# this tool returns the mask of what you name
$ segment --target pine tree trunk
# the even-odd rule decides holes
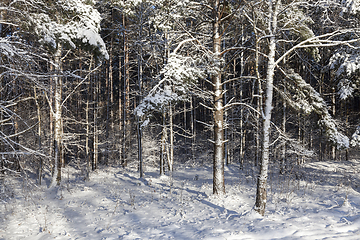
[[[92,169],[93,171],[97,169],[98,168],[99,150],[98,152],[99,144],[99,135],[97,119],[98,119],[99,98],[99,89],[100,81],[97,81],[97,79],[94,79],[94,89],[93,93],[94,95],[94,99],[93,120],[93,154]]]
[[[282,153],[280,165],[280,174],[284,174],[286,169],[286,142],[285,139],[282,148]],[[283,115],[282,130],[285,134],[286,130],[286,102],[284,102],[283,105]]]
[[[195,116],[195,110],[193,104],[193,97],[190,98],[191,117],[191,131],[192,135],[191,148],[192,160],[194,164],[195,162],[195,152],[196,134]]]
[[[170,142],[169,146],[168,163],[168,169],[171,174],[173,172],[174,156],[174,139],[173,122],[173,113],[172,104],[170,104],[169,107],[169,133]]]
[[[90,180],[90,172],[92,161],[91,162],[90,145],[90,124],[91,126],[90,119],[90,110],[89,105],[90,105],[91,85],[91,79],[90,79],[87,86],[86,95],[85,113],[86,123],[86,136],[85,143],[86,163],[86,170],[85,168],[86,173],[85,180]],[[89,71],[91,71],[93,59],[92,56],[90,60]]]
[[[138,150],[138,156],[139,168],[140,178],[144,177],[143,176],[143,167],[142,148],[142,129],[140,120],[137,116],[137,130]],[[141,45],[138,54],[138,91],[139,89],[138,97],[138,101],[139,105],[142,100],[142,94],[143,74],[142,56],[143,57],[142,47]],[[141,12],[141,24],[139,36],[139,40],[141,43],[142,35],[142,20],[143,22],[142,15],[142,10]]]
[[[38,127],[38,147],[40,151],[42,146],[41,137],[41,126],[42,128],[41,121],[41,113],[40,106],[38,100],[37,91],[35,86],[34,89],[34,98],[37,109]],[[39,157],[38,175],[38,184],[41,185],[42,179],[43,161],[42,157]]]
[[[123,25],[125,29],[124,32],[124,98],[123,105],[124,103],[123,112],[123,145],[122,152],[123,156],[122,161],[122,165],[123,167],[127,166],[127,156],[126,149],[129,149],[130,145],[130,134],[131,130],[129,113],[130,107],[130,99],[129,95],[130,91],[130,71],[129,50],[129,41],[127,31],[127,21],[125,16],[123,16]]]
[[[167,113],[163,112],[162,117],[162,133],[161,137],[160,154],[160,165],[159,163],[160,169],[160,175],[164,175],[165,173],[165,165],[166,147],[166,124],[165,126],[166,118],[166,114]]]

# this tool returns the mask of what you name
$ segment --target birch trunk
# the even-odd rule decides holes
[[[220,57],[221,49],[220,19],[221,13],[219,8],[220,4],[220,0],[216,0],[214,4],[213,42],[213,52],[215,59],[215,66],[217,73],[212,76],[213,89],[214,97],[214,108],[213,112],[214,124],[214,149],[213,172],[213,193],[218,195],[219,194],[225,194],[224,165],[224,120],[223,97],[223,93],[221,75],[221,55]]]
[[[269,49],[267,69],[266,76],[266,89],[264,114],[263,123],[262,150],[261,164],[260,169],[260,173],[258,177],[257,185],[256,200],[254,210],[264,216],[265,211],[267,196],[266,188],[268,175],[269,154],[270,138],[270,128],[272,107],[273,93],[273,84],[275,68],[276,36],[275,38],[277,23],[277,16],[278,0],[273,5],[272,1],[269,1],[269,10],[270,14],[269,29],[269,33],[270,37],[269,42]]]
[[[62,48],[59,46],[55,53],[54,57],[55,69],[55,77],[53,78],[54,84],[54,95],[55,93],[54,102],[54,106],[55,104],[54,111],[54,151],[55,155],[54,160],[54,172],[52,181],[51,186],[52,187],[56,185],[60,185],[61,179],[61,173],[62,161],[61,156],[62,156],[61,152],[62,144],[62,111],[61,107],[62,101],[62,78],[60,77],[61,65],[61,56]]]

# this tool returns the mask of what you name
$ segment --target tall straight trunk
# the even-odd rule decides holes
[[[166,124],[166,115],[165,110],[162,114],[162,133],[161,137],[160,154],[160,165],[159,163],[160,171],[160,175],[164,175],[165,173],[165,165],[166,147],[166,131],[167,133]]]
[[[195,116],[195,110],[193,104],[193,97],[190,98],[191,117],[191,132],[192,136],[191,147],[192,160],[195,164],[195,151],[196,133]]]
[[[50,134],[49,145],[49,156],[53,156],[54,144],[54,113],[52,109],[54,108],[53,104],[54,104],[53,98],[51,96],[49,99],[49,103],[48,103],[50,107],[49,116],[49,130]],[[52,77],[50,77],[49,82],[50,88],[50,92],[52,96],[54,93],[54,78]],[[55,164],[55,160],[52,160],[51,163],[51,170],[52,176],[54,176]],[[52,64],[49,67],[49,71],[52,72],[53,72],[54,68]]]
[[[113,133],[114,127],[114,111],[113,104],[114,106],[113,81],[113,60],[112,62],[113,54],[113,37],[111,37],[111,44],[109,52],[109,76],[109,92],[108,105],[110,109],[110,121],[111,133]]]
[[[143,166],[142,147],[142,128],[140,119],[137,117],[137,130],[138,150],[138,154],[139,170],[140,178],[144,177],[143,176]],[[140,55],[138,58],[138,85],[139,91],[138,100],[139,104],[142,100],[142,84],[143,72],[142,59],[141,61],[142,56],[142,52],[140,49]]]
[[[86,94],[85,114],[86,120],[86,136],[85,143],[86,163],[86,173],[85,180],[90,180],[91,159],[90,148],[90,113],[90,106],[89,108],[90,103],[91,85],[91,77],[87,85]],[[89,72],[91,71],[93,59],[91,56],[89,67]]]
[[[54,162],[54,173],[52,181],[51,186],[60,185],[61,179],[61,173],[62,161],[61,156],[62,156],[61,152],[62,144],[62,110],[61,106],[62,102],[62,79],[60,75],[61,71],[61,58],[62,48],[59,46],[56,51],[54,56],[55,70],[55,75],[53,79],[54,83],[54,95],[55,93],[54,102],[54,155],[55,153]]]
[[[98,150],[99,140],[99,135],[97,119],[98,117],[99,100],[100,86],[100,81],[96,78],[94,78],[94,88],[93,92],[94,96],[94,100],[93,119],[93,150],[92,169],[93,171],[97,169],[98,167],[98,162],[99,154]]]
[[[263,94],[262,85],[259,69],[259,51],[260,53],[259,38],[257,32],[256,21],[253,25],[253,30],[255,34],[256,45],[255,46],[255,70],[256,74],[257,90],[257,105],[256,103],[257,108],[257,112],[261,112],[262,110],[262,104],[263,100],[262,95]],[[255,136],[256,148],[255,153],[254,166],[258,166],[261,152],[260,145],[260,124],[261,126],[260,120],[261,116],[259,114],[256,120],[256,129]],[[253,85],[253,93],[255,93],[255,81]]]
[[[174,157],[174,139],[173,122],[173,113],[172,104],[170,104],[169,107],[169,135],[170,141],[169,146],[168,163],[168,168],[170,173],[174,172],[173,171]]]
[[[220,22],[220,18],[221,12],[219,8],[220,4],[220,0],[215,0],[214,5],[214,16],[213,29],[213,51],[217,72],[218,73],[213,74],[212,77],[214,100],[214,108],[213,112],[214,126],[214,148],[213,171],[213,194],[225,194],[224,164],[224,119],[223,98],[223,94],[220,65],[221,59],[220,52],[221,54],[221,45]]]
[[[282,148],[282,152],[280,166],[280,174],[284,174],[285,173],[286,165],[286,142],[285,139]],[[284,102],[283,105],[283,117],[282,126],[282,130],[285,134],[286,130],[286,102]]]
[[[142,45],[140,44],[138,52],[138,91],[139,89],[138,98],[137,96],[139,105],[142,100],[142,94],[143,74],[143,64],[142,60],[143,56],[143,52]],[[138,150],[138,156],[139,168],[140,178],[144,177],[143,176],[143,168],[142,147],[142,129],[141,125],[140,118],[137,117],[137,130]],[[143,31],[143,9],[141,9],[140,12],[140,29],[138,37],[140,43],[141,41],[142,43],[143,35],[142,37]],[[142,8],[142,3],[141,6]]]
[[[228,129],[226,128],[224,128],[224,161],[226,164],[227,165],[231,163],[229,163],[228,154],[229,156],[228,151]],[[226,105],[227,103],[227,85],[225,84],[223,84],[223,93],[224,91],[223,98],[223,105]],[[224,124],[227,123],[228,119],[228,113],[226,110],[224,113]]]
[[[169,105],[169,139],[170,137],[169,145],[169,149],[167,157],[168,161],[168,169],[171,175],[173,171],[174,155],[174,140],[173,121],[173,107],[171,103]],[[168,42],[168,29],[165,29],[165,48],[166,64],[170,54],[170,50]],[[186,119],[186,107],[184,104],[184,119]],[[186,120],[184,123],[184,129],[186,129]]]
[[[109,163],[109,159],[113,158],[108,154],[111,152],[112,146],[111,148],[112,142],[110,136],[112,132],[110,125],[112,121],[110,112],[111,105],[110,101],[110,97],[112,89],[111,90],[110,84],[112,77],[112,38],[111,36],[109,51],[108,49],[109,56],[108,65],[106,68],[106,82],[105,80],[106,87],[105,85],[106,92],[105,97],[106,95],[106,119],[105,136],[107,140],[106,149],[104,155],[104,156],[106,163]]]
[[[334,86],[332,89],[332,98],[331,96],[332,104],[332,112],[334,119],[336,115],[336,90]],[[336,160],[336,146],[333,145],[331,148],[333,162],[334,161]]]
[[[41,126],[42,128],[41,121],[41,113],[40,106],[38,100],[37,91],[35,86],[34,88],[34,98],[37,109],[38,127],[38,131],[37,135],[38,139],[38,147],[40,151],[42,146],[41,137]],[[42,157],[39,157],[38,175],[38,184],[41,185],[42,175],[43,165],[43,161]]]
[[[319,145],[320,157],[320,161],[323,161],[324,155],[323,146],[324,148],[323,139],[323,134],[321,130],[320,132],[320,141]],[[324,73],[321,73],[319,85],[319,93],[322,98],[323,98],[323,90],[324,76],[325,78]]]
[[[270,128],[272,107],[273,93],[273,84],[275,68],[276,37],[275,37],[277,25],[277,17],[278,1],[275,1],[275,3],[269,2],[270,19],[269,24],[269,33],[270,37],[269,42],[269,49],[267,69],[266,76],[266,86],[264,114],[263,124],[262,149],[262,153],[260,171],[257,182],[257,186],[256,199],[254,210],[264,216],[265,211],[267,196],[267,192],[266,192],[268,173],[269,158],[270,136]]]
[[[17,135],[19,131],[19,118],[15,117],[13,121],[14,127],[14,133],[15,137],[13,138],[13,142],[16,143],[13,148],[14,148],[15,151],[19,151],[20,147],[19,146],[19,136]],[[16,156],[14,159],[14,169],[19,172],[20,172],[21,168],[20,163],[20,156]],[[13,84],[13,92],[14,96],[17,96],[18,94],[18,82],[15,77]],[[14,105],[13,110],[14,114],[17,115],[18,115],[18,106],[16,105]]]
[[[244,124],[244,119],[243,121],[244,116],[244,112],[243,107],[241,107],[240,112],[240,166],[242,170],[244,166],[244,147],[245,143]],[[240,74],[241,78],[243,76],[245,63],[244,58],[244,54],[245,53],[241,52],[240,57]],[[243,100],[243,80],[241,80],[240,85],[240,102],[244,101]],[[244,39],[244,34],[243,25],[241,31],[242,36],[241,40],[243,45],[245,40]]]
[[[122,78],[123,77],[122,70],[122,63],[121,58],[120,56],[119,58],[119,63],[118,70],[119,68],[118,74],[119,74],[118,78],[119,82],[118,99],[118,114],[119,124],[118,122],[119,129],[118,127],[119,132],[118,143],[119,143],[118,147],[119,155],[119,161],[122,165],[123,163],[123,140],[124,142],[123,133],[124,128],[123,121],[123,111],[124,107],[123,102],[123,92],[120,86],[121,86]],[[119,57],[120,55],[120,53],[119,52]]]
[[[127,156],[126,152],[127,146],[129,149],[130,143],[130,120],[129,116],[130,104],[130,99],[129,95],[130,89],[130,76],[129,63],[130,65],[129,58],[129,43],[127,31],[126,18],[127,17],[123,16],[123,25],[125,30],[124,33],[124,98],[123,105],[124,103],[123,112],[123,146],[122,150],[123,156],[122,161],[122,165],[124,168],[127,164]]]

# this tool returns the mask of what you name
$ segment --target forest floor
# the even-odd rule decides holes
[[[160,177],[156,168],[147,167],[144,179],[139,179],[136,165],[125,169],[118,167],[103,167],[92,173],[90,181],[83,181],[80,172],[73,167],[63,168],[63,182],[61,187],[49,190],[45,185],[38,187],[31,183],[31,179],[24,180],[13,178],[4,179],[2,193],[11,197],[0,199],[0,239],[184,239],[360,239],[360,161],[353,160],[345,162],[320,162],[305,164],[283,176],[274,172],[269,178],[268,199],[266,215],[262,217],[252,210],[255,198],[256,178],[251,170],[239,170],[238,166],[232,165],[226,167],[226,194],[220,197],[212,196],[212,168],[204,166],[177,165],[172,177],[166,176]]]

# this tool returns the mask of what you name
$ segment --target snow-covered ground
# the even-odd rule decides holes
[[[177,166],[172,178],[167,176],[159,177],[157,169],[147,167],[144,180],[139,179],[135,166],[124,169],[115,167],[104,167],[91,174],[91,180],[87,182],[83,181],[79,171],[69,166],[63,170],[63,185],[58,189],[48,190],[46,186],[36,187],[30,180],[22,181],[10,178],[4,180],[3,190],[11,197],[0,200],[0,239],[360,239],[360,161],[322,162],[307,164],[285,176],[279,176],[274,173],[269,177],[268,200],[266,215],[262,217],[252,210],[255,196],[255,175],[250,170],[244,171],[235,166],[226,167],[226,184],[227,194],[221,197],[213,197],[212,192],[212,168],[203,166],[192,167],[188,165]]]

